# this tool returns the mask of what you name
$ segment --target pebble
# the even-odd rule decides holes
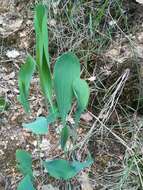
[[[13,50],[9,50],[6,52],[6,56],[9,58],[13,58],[14,59],[20,56],[20,55],[19,51],[18,51],[14,49]]]

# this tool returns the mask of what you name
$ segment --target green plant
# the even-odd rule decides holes
[[[0,112],[2,112],[8,109],[10,105],[9,104],[9,103],[6,99],[6,98],[2,96],[1,98],[0,96]]]
[[[71,52],[67,52],[61,55],[57,60],[55,64],[54,69],[53,76],[50,68],[50,64],[48,50],[48,40],[47,17],[46,10],[45,6],[40,4],[36,6],[34,24],[35,22],[36,42],[36,62],[29,54],[26,62],[21,68],[19,73],[18,82],[19,86],[20,94],[18,98],[20,102],[23,106],[26,112],[30,113],[30,107],[28,99],[29,95],[30,82],[31,82],[33,73],[37,70],[39,75],[41,89],[43,93],[47,106],[48,111],[51,113],[46,117],[39,117],[34,121],[27,124],[23,124],[23,127],[29,130],[39,138],[40,135],[44,135],[48,133],[48,125],[58,120],[62,122],[63,128],[61,134],[61,147],[65,154],[68,150],[66,144],[69,137],[73,140],[73,146],[76,142],[75,134],[77,126],[82,112],[85,110],[88,103],[89,95],[89,89],[88,85],[84,79],[80,79],[80,64],[78,59],[76,55]],[[90,166],[93,162],[92,158],[89,156],[85,162],[81,162],[77,161],[74,157],[75,153],[74,152],[72,161],[62,159],[58,159],[46,161],[40,159],[41,163],[41,168],[45,167],[49,174],[57,179],[62,179],[67,180],[74,177],[78,173],[86,167]],[[16,154],[16,158],[18,162],[18,167],[24,177],[22,181],[19,183],[18,190],[22,190],[26,188],[34,190],[33,183],[35,178],[34,178],[32,170],[32,159],[30,154],[23,150],[17,150]],[[73,132],[71,133],[67,124],[67,119],[68,114],[71,109],[74,97],[77,101],[77,109],[75,113],[75,123]],[[53,96],[55,94],[56,100],[54,103]]]

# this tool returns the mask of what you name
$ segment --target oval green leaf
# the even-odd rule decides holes
[[[71,108],[72,101],[73,95],[73,91],[72,86],[73,82],[77,76],[80,76],[80,64],[78,59],[76,55],[71,52],[66,52],[68,53],[65,53],[58,58],[55,64],[54,71],[54,85],[58,107],[63,123],[65,123],[67,114]]]
[[[87,167],[89,167],[93,162],[93,160],[92,159],[86,160],[88,161],[82,162],[76,161],[70,162],[66,160],[61,159],[57,159],[57,160],[46,161],[44,162],[44,166],[49,174],[53,177],[57,179],[62,179],[67,180],[74,177],[75,176],[82,170],[86,168]]]
[[[29,176],[30,175],[28,175],[24,177],[19,184],[17,188],[17,190],[36,190],[33,186],[33,185]]]
[[[27,124],[23,124],[23,127],[29,130],[33,133],[37,135],[43,135],[48,133],[48,123],[46,118],[44,117],[39,117],[34,121],[32,122]]]
[[[30,154],[24,150],[18,149],[16,152],[17,167],[24,176],[28,175],[32,178],[33,178],[32,167],[32,158]]]

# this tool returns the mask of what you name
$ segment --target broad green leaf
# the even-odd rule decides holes
[[[16,152],[16,159],[18,164],[17,165],[17,166],[20,171],[24,176],[28,175],[32,178],[33,177],[32,168],[32,159],[30,154],[24,150],[18,149]]]
[[[28,103],[29,92],[30,84],[32,77],[33,74],[35,70],[35,62],[33,58],[29,55],[26,60],[26,63],[23,65],[22,66],[19,72],[18,81],[19,88],[20,94],[18,98],[18,99],[23,106],[26,112],[29,112],[30,110],[29,101]]]
[[[33,186],[33,185],[29,176],[30,175],[28,175],[24,177],[20,182],[17,188],[17,190],[36,190]]]
[[[44,163],[44,166],[49,174],[53,177],[55,177],[57,179],[64,179],[66,180],[73,177],[75,174],[74,166],[73,168],[71,165],[68,161],[61,159],[58,160],[45,161]]]
[[[86,81],[79,78],[76,78],[73,83],[73,88],[74,94],[76,98],[78,103],[78,107],[76,113],[76,125],[77,123],[80,118],[81,114],[84,110],[86,107],[88,103],[90,91],[89,92],[89,87]]]
[[[84,162],[75,161],[71,162],[67,161],[68,160],[58,159],[60,160],[56,159],[58,160],[46,161],[44,162],[44,166],[49,174],[53,177],[57,179],[62,179],[67,180],[74,177],[75,176],[82,170],[85,169],[85,168],[90,166],[93,162],[94,161],[90,159]]]
[[[71,108],[72,100],[73,96],[73,92],[72,85],[74,80],[79,76],[80,76],[80,64],[78,59],[76,55],[75,56],[72,52],[69,52],[65,53],[58,58],[55,64],[54,71],[54,85],[56,96],[58,107],[63,123],[65,124],[67,114]]]
[[[40,83],[42,90],[43,93],[46,99],[47,102],[48,100],[52,108],[53,105],[52,104],[52,79],[50,69],[49,57],[48,46],[48,38],[47,19],[47,12],[45,6],[41,4],[38,4],[35,11],[35,17],[34,21],[36,36],[36,60],[38,67],[39,75],[40,79]]]
[[[61,140],[61,148],[64,150],[66,143],[68,139],[69,135],[68,127],[66,126],[65,125],[62,129],[61,134],[61,138],[60,136]]]
[[[32,122],[27,124],[23,124],[23,127],[29,130],[33,133],[37,135],[43,135],[47,133],[48,133],[48,126],[47,119],[44,117],[39,117],[34,121]]]

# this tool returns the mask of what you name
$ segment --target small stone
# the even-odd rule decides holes
[[[92,114],[90,114],[87,112],[81,115],[81,119],[87,122],[88,122],[92,121],[93,117],[90,115]]]
[[[16,138],[13,136],[11,136],[11,140],[14,140]]]
[[[13,49],[14,50],[9,50],[6,52],[6,56],[9,58],[14,58],[12,59],[19,57],[20,55],[20,54],[17,50]]]
[[[13,79],[15,76],[15,72],[14,71],[9,74],[9,79]]]
[[[108,57],[114,57],[114,58],[118,56],[119,56],[120,53],[119,50],[115,49],[112,49],[108,51],[105,55]]]
[[[51,146],[49,140],[45,139],[43,139],[40,145],[40,147],[42,151],[46,151],[50,149]]]
[[[56,20],[55,19],[51,19],[49,22],[49,25],[52,26],[56,26]]]
[[[111,20],[109,23],[110,26],[113,26],[117,24],[118,23],[114,20]]]
[[[4,151],[2,150],[0,150],[0,155],[4,155]]]
[[[87,79],[92,82],[96,80],[96,77],[94,76],[91,77]]]
[[[143,0],[136,0],[137,3],[143,4]]]
[[[75,122],[74,119],[70,116],[68,116],[67,121],[69,121],[72,125],[76,123]]]
[[[44,153],[40,153],[40,157],[43,158],[44,157]]]
[[[37,145],[37,141],[36,140],[31,143],[36,147]]]

